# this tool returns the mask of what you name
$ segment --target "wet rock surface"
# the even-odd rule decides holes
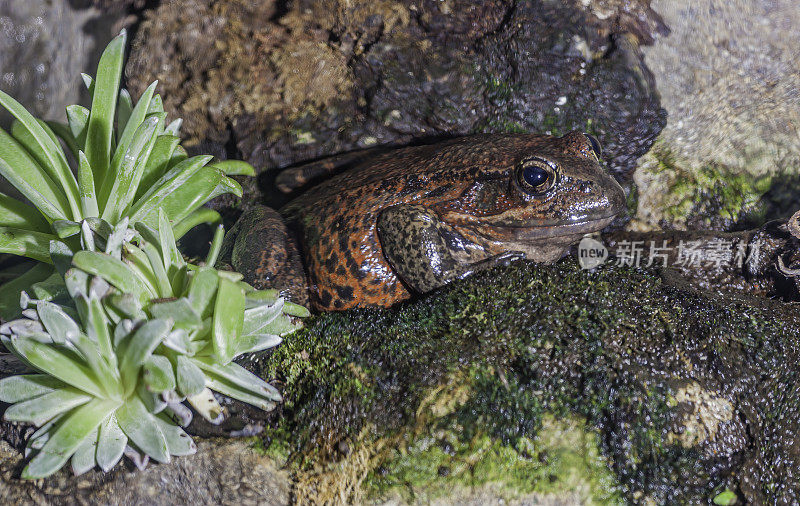
[[[124,24],[124,10],[121,3],[96,7],[87,2],[53,2],[40,0],[0,2],[0,89],[15,98],[37,117],[50,120],[65,120],[65,107],[71,104],[87,102],[88,96],[79,76],[79,72],[93,72],[102,50],[111,38]],[[10,120],[4,109],[0,114],[0,126],[6,127]]]
[[[201,442],[195,455],[176,459],[170,464],[150,465],[143,471],[138,471],[128,465],[118,466],[106,476],[101,471],[92,471],[80,477],[72,477],[67,470],[62,470],[52,477],[34,482],[21,482],[16,478],[23,464],[20,455],[4,442],[0,442],[0,501],[6,504],[56,504],[60,505],[89,504],[115,505],[120,504],[172,504],[183,505],[200,504],[283,505],[289,503],[289,481],[287,473],[279,470],[274,461],[253,451],[250,442],[239,440],[210,440]]]
[[[800,161],[800,111],[796,105],[800,99],[800,35],[792,27],[800,23],[800,11],[793,0],[742,0],[723,2],[712,0],[654,0],[651,5],[671,28],[670,36],[658,38],[652,46],[643,48],[646,63],[652,72],[669,119],[654,149],[643,159],[635,177],[640,196],[637,223],[639,230],[661,227],[730,229],[754,212],[770,213],[774,217],[790,215],[796,202]],[[765,193],[765,209],[761,210],[758,200]]]
[[[664,284],[653,271],[606,266],[593,273],[582,271],[570,260],[551,266],[520,263],[476,276],[414,304],[387,311],[355,311],[318,317],[305,332],[285,342],[275,353],[253,361],[256,371],[284,382],[286,396],[277,431],[266,437],[267,444],[288,445],[296,471],[296,497],[326,497],[330,494],[357,493],[356,483],[371,493],[401,490],[422,493],[441,480],[480,486],[483,477],[496,477],[521,494],[545,483],[531,477],[551,475],[550,483],[564,483],[560,473],[541,470],[549,461],[532,458],[525,441],[540,437],[546,420],[582,419],[597,436],[599,451],[607,458],[615,480],[603,479],[602,467],[586,469],[594,500],[607,503],[619,494],[630,502],[706,502],[727,488],[751,503],[790,503],[799,500],[797,415],[800,410],[800,393],[796,380],[800,319],[792,306],[762,300],[757,305]],[[430,448],[440,449],[431,473],[416,473],[411,483],[395,482],[398,469],[423,469],[433,458]],[[521,467],[534,461],[523,473],[497,457],[510,450]]]
[[[374,145],[401,145],[448,136],[490,131],[547,131],[558,135],[575,128],[596,134],[604,144],[611,169],[628,179],[639,156],[645,153],[665,122],[649,70],[643,64],[637,41],[665,28],[645,2],[557,2],[377,1],[217,2],[211,5],[195,0],[168,1],[146,15],[137,35],[127,73],[131,88],[138,93],[153,79],[159,79],[167,110],[184,118],[184,131],[205,149],[242,157],[262,169],[281,167],[309,159]],[[264,189],[269,186],[267,177],[259,179]],[[252,198],[258,193],[251,184]]]

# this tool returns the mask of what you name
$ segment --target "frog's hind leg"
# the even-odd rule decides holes
[[[226,236],[222,259],[229,262],[235,270],[243,274],[244,280],[258,289],[278,289],[282,295],[297,304],[308,305],[308,297],[306,281],[301,259],[296,243],[279,214],[273,209],[263,206],[257,206],[244,213]]]
[[[507,252],[492,256],[481,246],[471,241],[447,224],[441,221],[434,212],[422,206],[412,205],[399,205],[388,208],[381,212],[377,223],[379,236],[384,254],[398,276],[414,291],[424,293],[476,272],[523,257],[521,252]]]

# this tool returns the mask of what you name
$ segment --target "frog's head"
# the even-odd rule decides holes
[[[601,230],[626,209],[624,192],[615,179],[602,168],[599,162],[601,152],[598,140],[580,132],[572,132],[560,138],[537,135],[509,136],[494,145],[500,154],[491,158],[493,162],[477,170],[458,198],[444,202],[437,206],[442,219],[456,228],[471,232],[494,249],[516,250],[525,252],[528,258],[538,261],[549,261],[558,258],[568,246],[585,234]]]

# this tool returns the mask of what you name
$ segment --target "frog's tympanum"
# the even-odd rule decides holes
[[[277,212],[261,206],[246,213],[231,232],[231,264],[259,288],[272,287],[284,289],[292,299],[303,304],[309,300],[317,310],[340,310],[362,306],[387,306],[489,267],[519,258],[542,262],[555,261],[584,234],[600,230],[626,207],[622,188],[599,164],[600,146],[593,137],[575,131],[561,138],[529,134],[496,134],[465,137],[436,144],[398,149],[362,159],[349,169],[317,184]],[[288,192],[339,167],[334,162],[324,162],[290,169],[277,176],[278,187]]]

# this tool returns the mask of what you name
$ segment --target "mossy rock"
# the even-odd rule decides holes
[[[790,471],[800,465],[795,451],[800,394],[796,381],[800,322],[791,306],[763,301],[751,304],[666,286],[655,272],[609,266],[588,273],[569,260],[550,266],[521,262],[472,277],[422,299],[390,310],[361,310],[317,316],[304,331],[287,339],[275,352],[252,359],[249,365],[264,376],[283,381],[286,404],[263,443],[266,450],[285,457],[295,477],[295,498],[320,500],[336,498],[426,501],[460,490],[490,489],[508,500],[528,494],[555,494],[601,504],[618,501],[707,503],[726,490],[755,503],[799,500],[800,479]]]

